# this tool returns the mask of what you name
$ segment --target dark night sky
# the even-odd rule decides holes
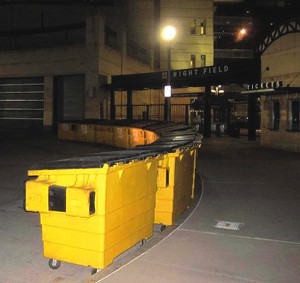
[[[288,20],[289,19],[300,18],[300,0],[246,0],[242,3],[238,4],[220,4],[216,5],[215,16],[229,16],[248,17],[252,18],[252,23],[249,27],[249,33],[247,38],[240,42],[236,42],[235,44],[237,48],[243,48],[247,46],[255,47],[275,26]],[[227,39],[224,37],[223,41],[228,43],[230,45]],[[234,48],[232,45],[227,48]],[[222,44],[220,41],[220,45]]]

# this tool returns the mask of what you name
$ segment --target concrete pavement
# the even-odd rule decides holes
[[[65,263],[57,270],[48,269],[48,259],[43,259],[39,218],[38,214],[23,211],[24,182],[27,178],[26,171],[34,162],[57,159],[108,150],[108,147],[61,142],[51,135],[36,135],[20,133],[1,134],[0,139],[1,152],[0,171],[1,180],[0,189],[0,245],[1,255],[0,282],[18,283],[23,282],[154,282],[269,282],[299,282],[300,274],[300,188],[298,180],[300,169],[300,155],[298,154],[260,147],[258,142],[249,142],[243,137],[239,139],[221,137],[204,140],[198,158],[198,172],[201,176],[203,193],[200,201],[197,206],[184,222],[175,227],[169,227],[163,233],[158,233],[142,247],[137,246],[120,257],[109,267],[90,277],[90,268]],[[224,228],[216,228],[217,224]]]
[[[260,147],[258,142],[248,142],[245,138],[237,139],[222,137],[204,140],[199,156],[199,162],[198,171],[201,176],[203,184],[203,194],[200,202],[188,219],[163,240],[123,267],[109,275],[95,274],[93,282],[142,282],[171,283],[188,282],[221,282],[299,282],[300,274],[300,201],[300,188],[298,180],[300,169],[300,155],[292,153]],[[225,221],[227,225],[223,226],[217,221]],[[215,228],[218,222],[222,228]]]

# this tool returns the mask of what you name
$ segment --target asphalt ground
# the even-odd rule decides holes
[[[203,193],[200,200],[184,214],[174,227],[169,227],[161,233],[157,233],[142,246],[137,245],[114,261],[112,265],[92,276],[89,268],[63,262],[59,270],[51,270],[48,266],[48,259],[44,258],[41,239],[41,229],[38,213],[24,212],[24,183],[27,178],[27,170],[36,162],[59,159],[110,150],[113,147],[58,141],[56,136],[51,133],[0,132],[0,146],[1,150],[0,169],[1,182],[0,187],[0,247],[1,255],[0,282],[8,283],[31,282],[157,282],[197,282],[299,282],[300,274],[300,188],[299,184],[300,154],[260,147],[259,142],[248,142],[245,136],[240,138],[216,137],[204,140],[199,154],[197,170],[201,177]],[[234,223],[241,223],[239,231],[215,227],[219,220]]]
[[[90,277],[91,272],[89,268],[71,264],[63,263],[61,268],[57,270],[51,270],[48,266],[48,259],[44,258],[41,237],[41,227],[38,213],[25,212],[24,208],[25,182],[28,178],[27,171],[33,164],[43,161],[54,160],[111,150],[115,148],[109,146],[59,141],[56,136],[49,132],[4,131],[0,131],[0,149],[1,153],[0,166],[0,225],[0,283],[55,282],[81,282]]]

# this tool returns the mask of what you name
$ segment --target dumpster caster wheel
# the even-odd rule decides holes
[[[50,259],[48,263],[49,267],[54,270],[59,268],[61,264],[61,261],[54,259]]]
[[[141,247],[146,243],[146,239],[144,239],[140,241],[140,245]]]
[[[93,275],[100,271],[102,269],[92,268],[91,271],[91,275]]]

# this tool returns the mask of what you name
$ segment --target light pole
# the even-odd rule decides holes
[[[171,73],[171,46],[170,42],[173,40],[176,35],[176,30],[173,26],[167,25],[162,30],[162,37],[167,43],[167,85],[165,86],[164,93],[165,100],[164,101],[164,121],[166,122],[170,122],[170,116],[171,111],[170,106],[170,99],[172,90],[171,87],[171,79],[170,81]]]

